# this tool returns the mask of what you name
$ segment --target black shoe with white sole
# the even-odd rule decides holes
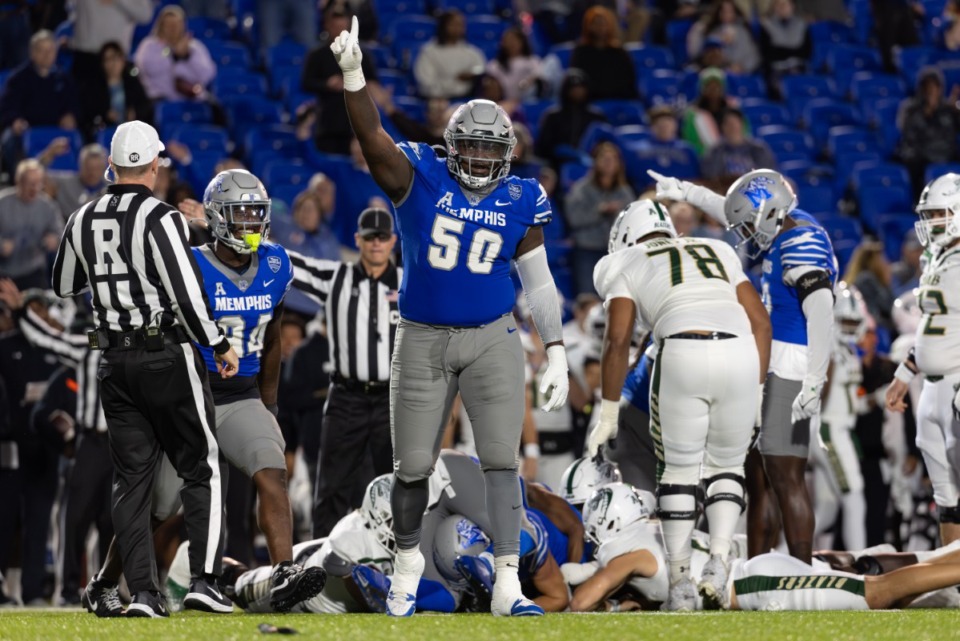
[[[233,613],[233,604],[227,597],[222,594],[216,584],[215,577],[209,576],[203,578],[195,579],[191,585],[190,590],[183,600],[183,608],[215,613]]]
[[[287,612],[297,604],[314,597],[322,591],[326,581],[327,575],[324,569],[316,566],[305,569],[289,560],[277,565],[272,573],[271,598],[271,607],[277,612]]]
[[[126,617],[164,618],[169,616],[164,597],[159,592],[149,591],[142,591],[136,593],[126,611]]]
[[[93,613],[98,617],[107,618],[123,616],[123,607],[119,595],[118,584],[95,578],[89,582],[81,596],[81,602],[88,612]]]

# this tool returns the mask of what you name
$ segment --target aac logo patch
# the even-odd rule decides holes
[[[276,256],[269,256],[267,260],[269,268],[271,269],[273,273],[278,273],[281,266],[281,259]]]
[[[518,184],[509,184],[508,187],[508,192],[510,197],[514,200],[520,200],[522,193],[522,186]]]

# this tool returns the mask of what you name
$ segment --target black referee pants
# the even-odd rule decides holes
[[[82,564],[88,531],[93,524],[97,527],[101,563],[105,559],[108,547],[114,533],[110,512],[113,470],[107,433],[85,430],[79,435],[75,457],[66,490],[63,523],[63,530],[61,534],[62,586],[61,594],[69,604],[79,599],[82,577]]]
[[[191,575],[220,574],[221,565],[225,483],[221,479],[219,448],[215,438],[215,413],[205,365],[198,351],[190,344],[165,343],[164,350],[154,352],[138,349],[127,351],[105,350],[99,373],[102,402],[110,436],[110,447],[115,470],[112,515],[124,571],[131,593],[147,590],[159,591],[151,526],[151,498],[157,464],[162,452],[166,453],[184,484],[181,494],[188,537]]]
[[[385,385],[383,390],[371,394],[350,390],[332,383],[322,424],[320,452],[313,515],[313,538],[326,537],[339,520],[360,505],[359,500],[368,484],[377,476],[392,472],[392,447],[390,433],[389,390]]]

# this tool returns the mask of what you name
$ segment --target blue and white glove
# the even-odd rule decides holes
[[[564,347],[560,345],[554,345],[547,348],[548,366],[542,377],[539,390],[542,395],[548,396],[548,400],[540,408],[545,411],[554,411],[565,405],[569,390],[569,377],[567,360]]]
[[[344,90],[353,92],[358,91],[365,86],[365,79],[361,68],[362,54],[359,44],[358,32],[359,28],[357,17],[353,16],[350,32],[345,30],[337,37],[331,45],[331,50],[343,73],[344,83]]]

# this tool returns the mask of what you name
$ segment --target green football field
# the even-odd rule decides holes
[[[166,620],[121,619],[102,620],[78,611],[19,611],[0,612],[0,641],[57,641],[61,640],[146,641],[208,641],[294,638],[276,634],[264,635],[257,628],[262,622],[296,629],[298,637],[334,641],[554,641],[558,640],[593,641],[686,641],[749,641],[769,639],[783,641],[942,640],[956,638],[960,629],[960,613],[946,610],[804,613],[793,612],[664,614],[658,613],[631,614],[549,615],[541,619],[496,619],[489,615],[418,615],[408,620],[398,620],[379,615],[247,615],[218,616],[195,613],[177,614]]]

